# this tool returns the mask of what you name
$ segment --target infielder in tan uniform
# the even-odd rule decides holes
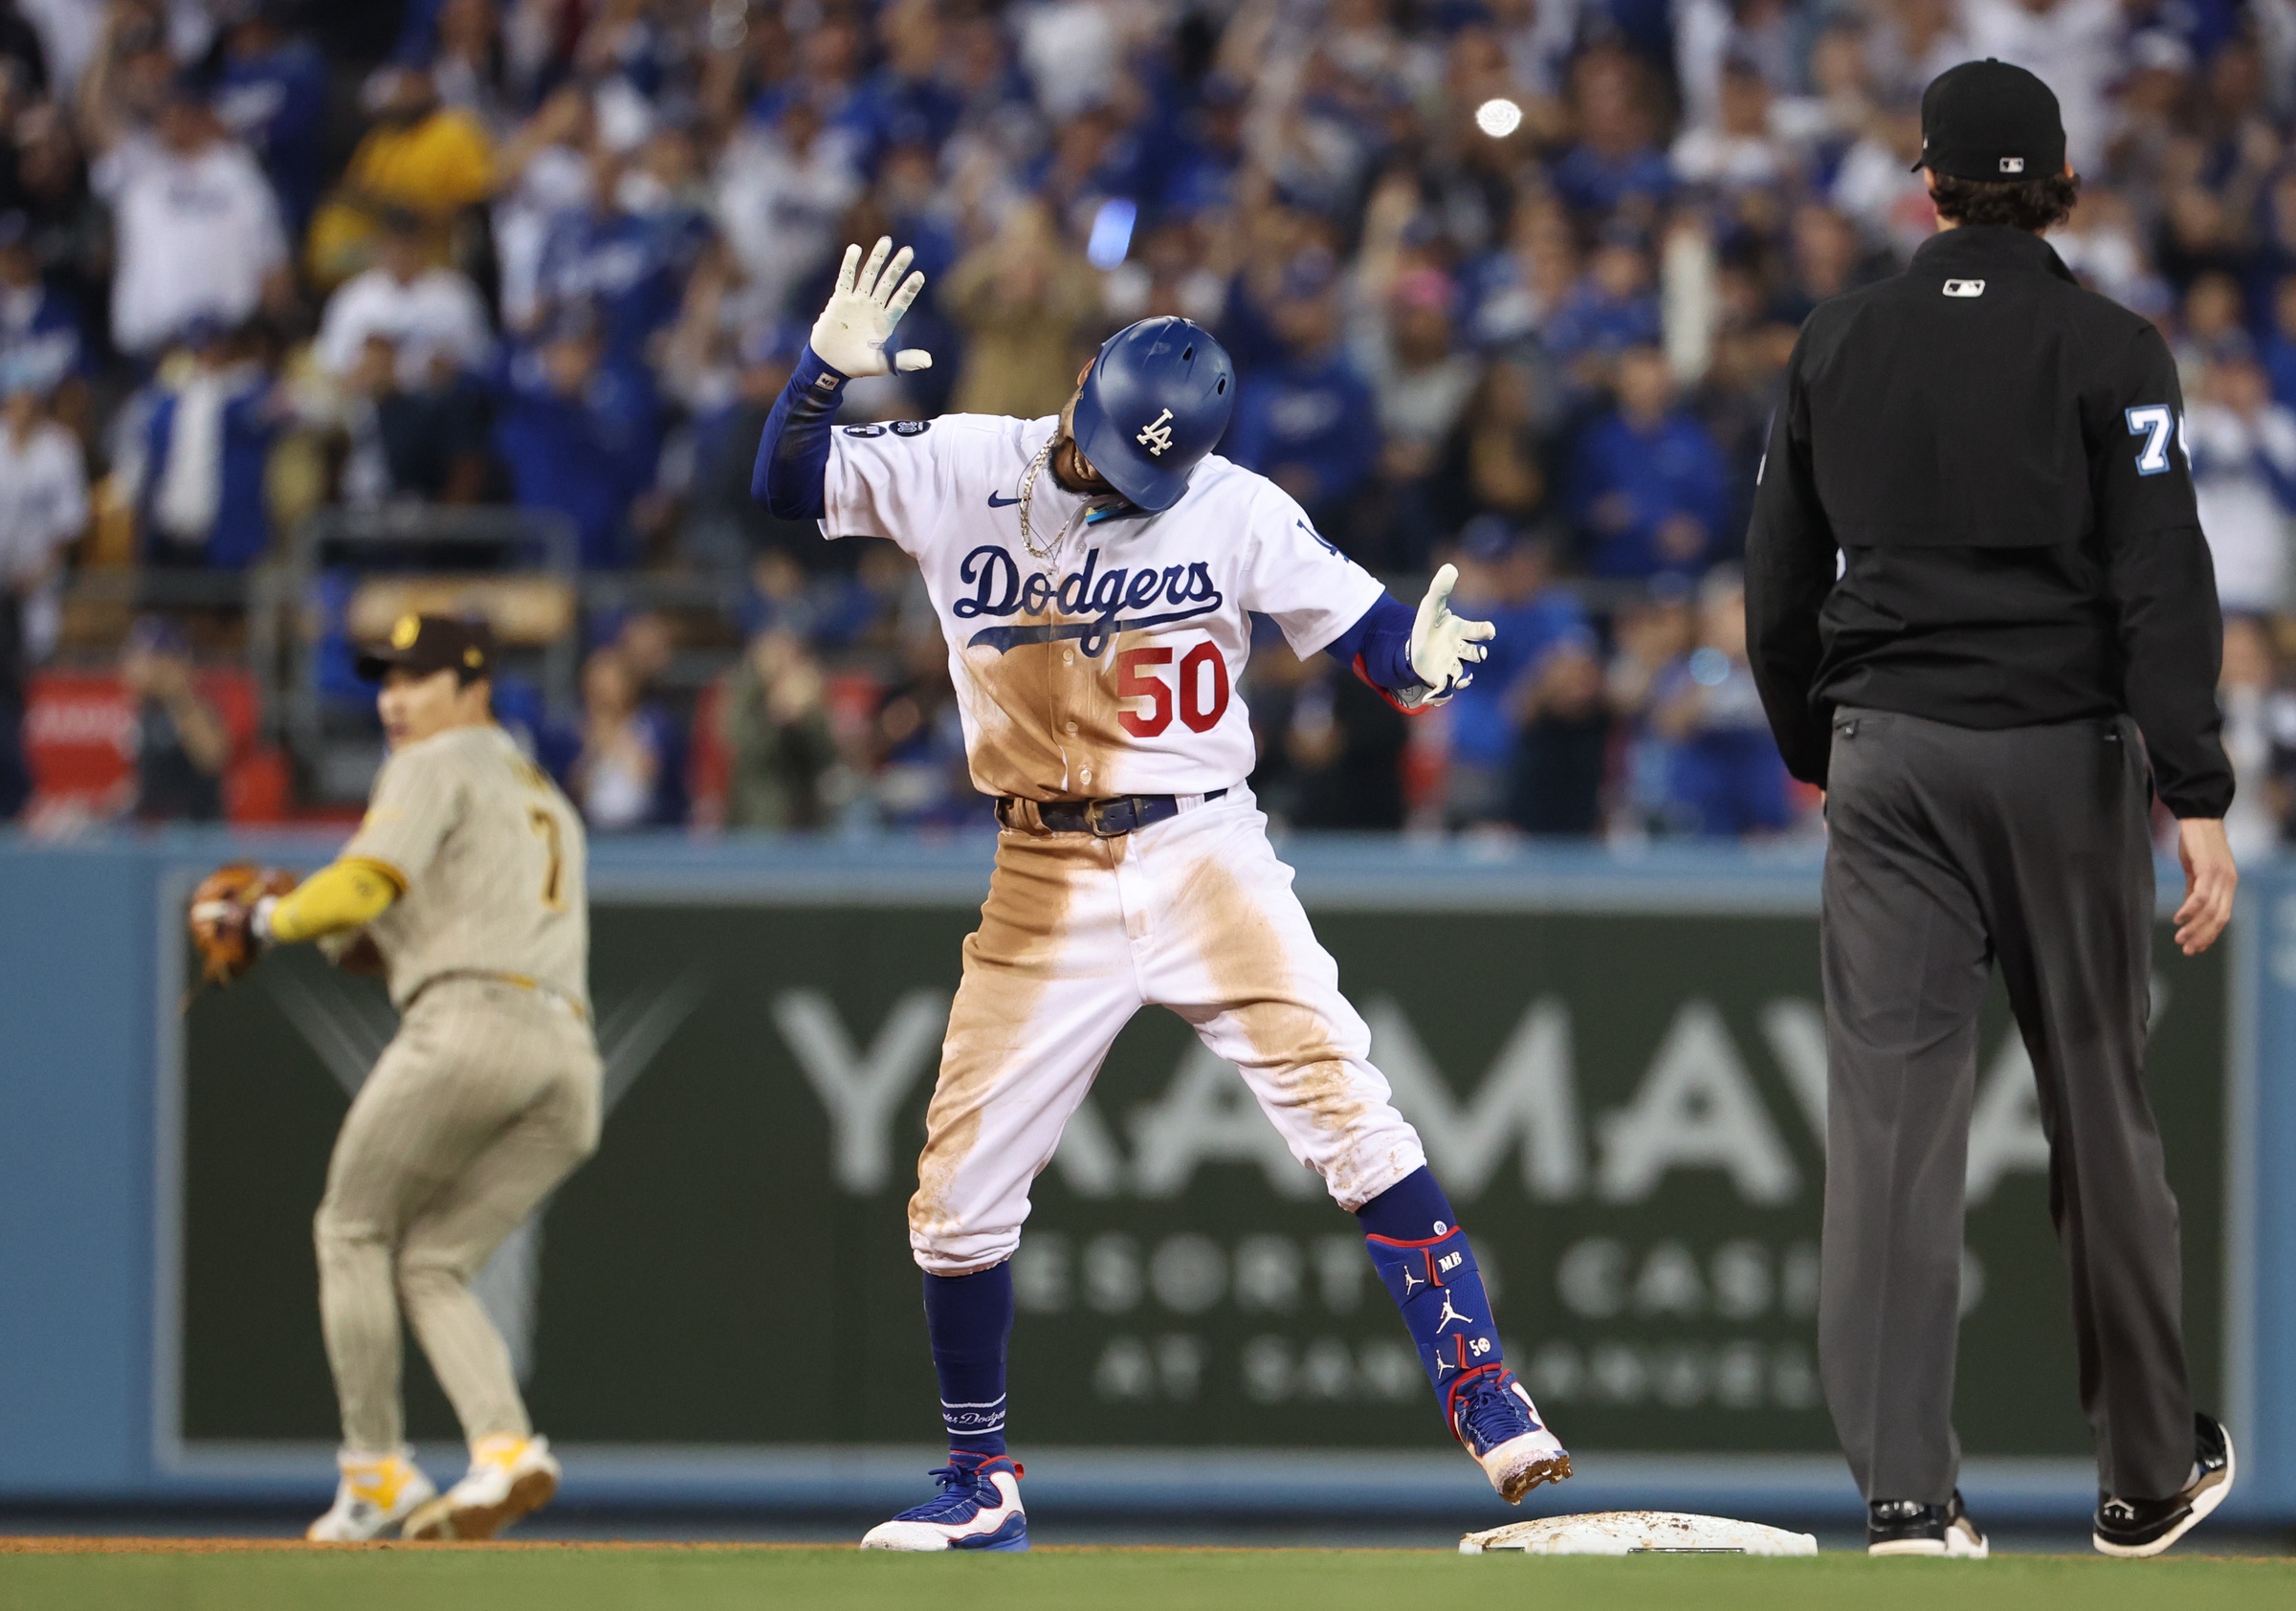
[[[585,844],[580,818],[563,795],[491,718],[492,640],[487,629],[438,616],[406,616],[385,646],[361,656],[361,673],[383,684],[377,700],[390,748],[361,828],[335,863],[280,895],[251,888],[195,902],[191,918],[214,975],[218,941],[238,940],[237,972],[266,944],[316,940],[341,962],[373,943],[403,1023],[350,1107],[333,1154],[316,1229],[323,1332],[342,1410],[341,1481],[334,1506],[308,1530],[314,1540],[367,1540],[403,1527],[406,1537],[488,1538],[556,1493],[560,1467],[531,1427],[505,1345],[468,1287],[491,1252],[595,1149],[601,1120],[601,1064],[588,1019]],[[400,1326],[402,1310],[457,1414],[473,1452],[469,1472],[442,1496],[411,1460],[403,1439]]]

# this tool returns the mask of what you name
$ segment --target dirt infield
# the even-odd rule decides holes
[[[380,1540],[364,1543],[322,1543],[292,1538],[50,1535],[42,1536],[0,1536],[0,1555],[213,1555],[276,1553],[365,1553],[379,1551],[435,1552],[663,1552],[765,1551],[819,1549],[821,1545],[793,1542],[607,1540],[499,1540],[483,1542]]]

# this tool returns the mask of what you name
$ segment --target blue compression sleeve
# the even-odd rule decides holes
[[[1358,673],[1373,687],[1391,692],[1418,689],[1424,686],[1409,662],[1409,643],[1416,617],[1411,607],[1384,592],[1358,622],[1328,646],[1325,651]]]
[[[821,519],[826,511],[825,474],[831,442],[831,427],[840,406],[847,377],[824,364],[808,345],[804,349],[764,427],[753,470],[752,498],[784,519]]]

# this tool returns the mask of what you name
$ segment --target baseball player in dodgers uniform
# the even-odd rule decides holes
[[[467,1285],[491,1253],[595,1148],[601,1121],[601,1063],[589,1023],[585,836],[578,812],[490,716],[493,640],[485,626],[428,615],[402,617],[386,644],[361,656],[361,673],[383,683],[377,701],[390,747],[362,826],[337,860],[284,894],[253,900],[238,925],[254,946],[315,939],[340,960],[365,936],[379,952],[402,1026],[354,1099],[336,1144],[316,1225],[323,1333],[342,1409],[341,1478],[335,1505],[308,1530],[312,1539],[355,1542],[402,1528],[408,1538],[487,1538],[553,1496],[561,1471],[543,1438],[533,1435],[505,1345]],[[440,1496],[403,1445],[400,1335],[401,1308],[461,1422],[473,1455],[468,1474]]]
[[[835,291],[762,434],[752,493],[784,518],[817,518],[825,534],[886,537],[916,558],[948,641],[975,784],[995,799],[1003,833],[980,928],[967,939],[909,1219],[951,1448],[936,1498],[871,1531],[863,1547],[903,1550],[1027,1548],[1019,1466],[1005,1455],[1005,1349],[1014,1311],[1010,1269],[1029,1194],[1118,1031],[1144,1004],[1171,1007],[1241,1073],[1292,1151],[1362,1224],[1371,1257],[1400,1307],[1452,1431],[1508,1500],[1569,1474],[1569,1458],[1508,1366],[1472,1251],[1368,1050],[1367,1026],[1342,995],[1244,783],[1255,758],[1247,711],[1236,695],[1256,610],[1273,618],[1296,652],[1332,651],[1405,709],[1424,709],[1466,683],[1493,629],[1450,614],[1446,566],[1415,614],[1314,532],[1298,505],[1273,483],[1213,455],[1237,390],[1229,356],[1202,326],[1169,317],[1133,324],[1104,344],[1062,415],[1032,420],[964,415],[833,429],[845,381],[931,362],[883,345],[923,282],[881,239],[864,266],[850,247]]]

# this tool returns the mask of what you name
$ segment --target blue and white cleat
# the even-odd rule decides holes
[[[1457,1386],[1451,1400],[1451,1422],[1455,1436],[1485,1470],[1497,1492],[1510,1504],[1519,1503],[1525,1494],[1541,1484],[1565,1480],[1571,1475],[1571,1457],[1540,1419],[1530,1395],[1512,1371],[1501,1369],[1469,1379]]]
[[[870,1530],[860,1544],[861,1549],[916,1552],[968,1550],[1017,1552],[1029,1549],[1026,1515],[1018,1489],[1023,1468],[1008,1457],[952,1454],[950,1465],[931,1471],[942,1491],[935,1498]]]

